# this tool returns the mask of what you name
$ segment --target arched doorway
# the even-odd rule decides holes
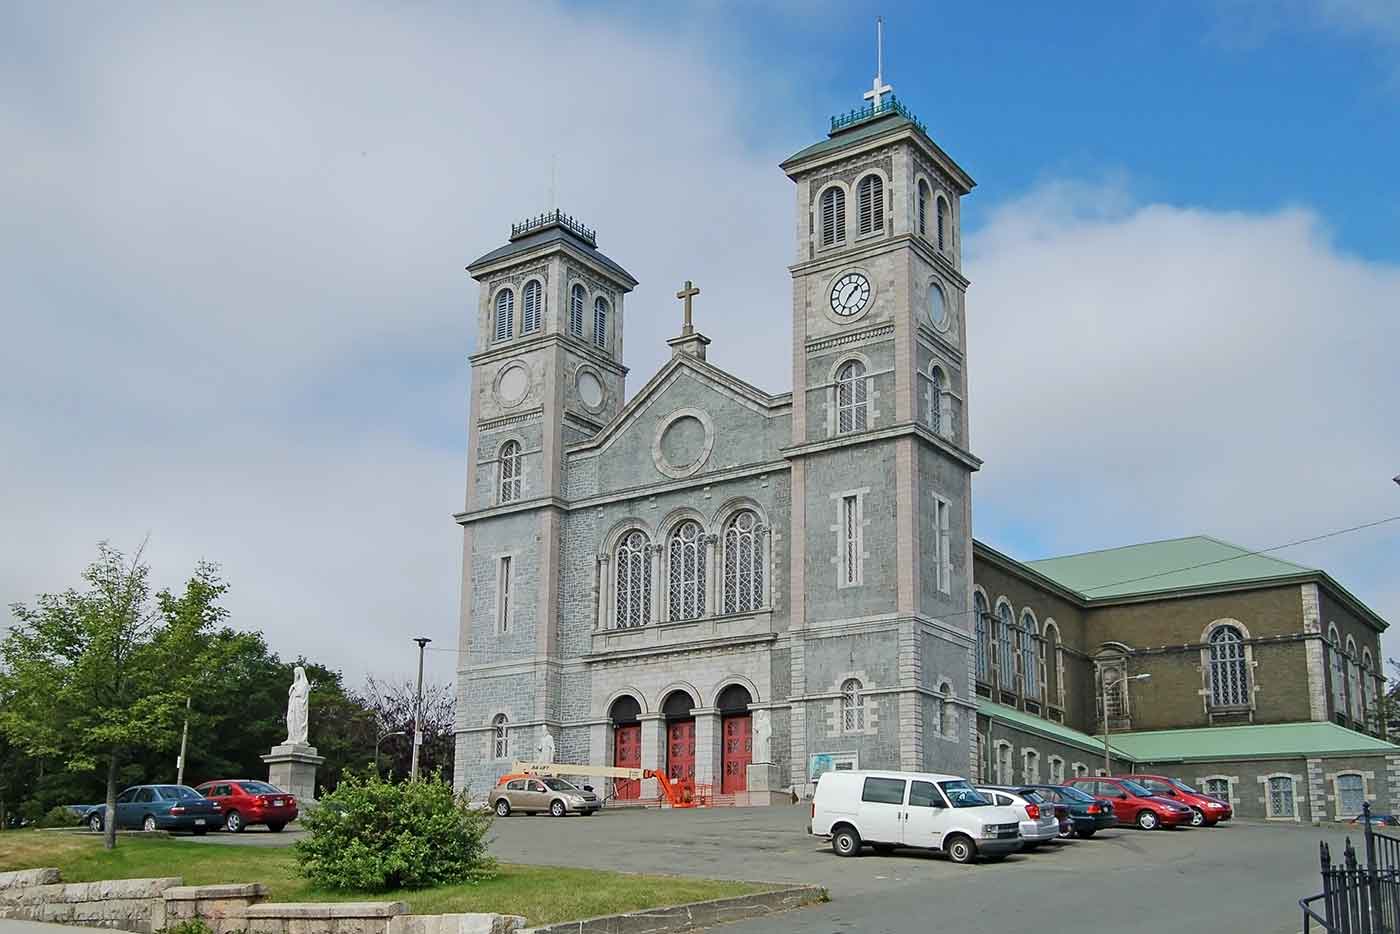
[[[666,776],[672,781],[683,781],[693,784],[695,772],[695,721],[692,713],[694,702],[690,695],[681,689],[670,693],[663,703],[662,712],[666,720],[667,742]]]
[[[609,711],[609,718],[612,722],[614,743],[613,763],[616,767],[629,768],[641,768],[641,747],[640,704],[635,698],[625,695],[614,700]],[[617,799],[632,800],[640,798],[640,780],[619,779],[614,782],[614,794]]]
[[[721,794],[736,794],[747,791],[746,781],[747,767],[752,761],[752,740],[751,717],[748,707],[752,700],[750,693],[742,685],[730,685],[720,692],[716,704],[721,716],[722,744],[721,751]]]

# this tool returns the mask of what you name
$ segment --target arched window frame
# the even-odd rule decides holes
[[[863,684],[860,679],[852,677],[844,680],[840,687],[840,709],[841,715],[840,732],[850,734],[864,733],[866,729],[866,707]]]
[[[1340,772],[1331,777],[1336,820],[1351,820],[1359,815],[1365,802],[1371,800],[1373,796],[1365,773],[1353,769]],[[1344,784],[1346,795],[1356,792],[1357,796],[1350,801],[1344,801]]]
[[[721,613],[729,614],[755,611],[765,606],[767,578],[766,529],[758,513],[753,508],[739,508],[724,520],[721,539],[722,589]]]
[[[492,720],[492,742],[493,760],[503,760],[509,758],[509,719],[505,713],[498,713]]]
[[[543,313],[544,289],[539,279],[532,279],[527,281],[522,291],[522,312],[521,331],[522,335],[533,333],[540,329]]]
[[[1063,784],[1065,781],[1065,761],[1063,757],[1056,755],[1052,755],[1048,757],[1049,781],[1052,784]]]
[[[1060,629],[1053,618],[1047,618],[1042,627],[1044,643],[1047,684],[1047,692],[1051,704],[1062,709],[1065,707],[1064,659]],[[1054,680],[1050,682],[1052,675]]]
[[[1348,697],[1348,715],[1355,722],[1362,722],[1363,712],[1361,694],[1361,676],[1358,651],[1355,639],[1349,634],[1346,638],[1346,665]]]
[[[1236,620],[1219,620],[1209,626],[1202,637],[1206,647],[1203,660],[1203,670],[1207,672],[1207,699],[1211,708],[1235,709],[1252,706],[1252,665],[1248,631]]]
[[[846,191],[840,184],[833,184],[819,194],[818,205],[819,245],[824,248],[840,246],[846,242]]]
[[[1331,693],[1334,716],[1340,715],[1345,716],[1348,710],[1346,698],[1345,673],[1345,661],[1342,651],[1342,643],[1336,623],[1330,623],[1328,632],[1329,660],[1329,668],[1331,683]]]
[[[493,343],[511,339],[514,335],[514,290],[509,286],[499,289],[496,293],[494,299],[494,314]]]
[[[917,184],[916,207],[917,229],[919,236],[927,236],[927,219],[929,204],[931,197],[931,190],[927,181],[920,177]]]
[[[1095,669],[1095,719],[1102,728],[1105,709],[1105,693],[1111,691],[1109,695],[1109,714],[1113,715],[1116,707],[1116,720],[1126,724],[1131,724],[1130,695],[1128,684],[1128,665],[1131,649],[1123,643],[1109,642],[1104,644],[1094,657]]]
[[[948,200],[940,191],[936,197],[935,203],[936,221],[937,228],[936,233],[936,241],[939,252],[947,254],[950,250],[952,238],[949,228],[949,223],[951,215],[951,210]]]
[[[614,629],[630,629],[648,626],[653,620],[653,583],[652,548],[647,535],[643,530],[634,527],[624,530],[619,537],[613,550],[613,598],[612,603]]]
[[[1377,678],[1374,668],[1373,657],[1368,646],[1362,653],[1363,703],[1365,712],[1365,722],[1368,729],[1375,730],[1378,724],[1377,695]]]
[[[859,359],[849,359],[840,363],[836,370],[833,386],[834,434],[849,434],[867,430],[870,423],[869,400],[870,393],[869,378],[869,369],[865,362]]]
[[[696,518],[684,518],[672,528],[666,538],[667,619],[672,622],[699,619],[706,615],[707,603],[707,536],[703,525]]]
[[[523,458],[522,447],[519,441],[512,439],[501,445],[498,455],[499,482],[498,487],[498,502],[504,504],[520,499],[523,488]]]
[[[998,661],[998,686],[1002,691],[1015,692],[1017,671],[1015,646],[1016,638],[1014,634],[1016,627],[1014,610],[1006,597],[1000,597],[997,602],[996,615],[997,636],[996,640]]]
[[[1031,700],[1040,700],[1041,694],[1039,635],[1039,627],[1033,611],[1029,608],[1024,608],[1020,618],[1020,649],[1022,684],[1025,697]]]
[[[584,316],[587,299],[587,291],[583,285],[575,283],[570,290],[570,299],[568,328],[571,335],[578,337],[584,337]]]
[[[1014,749],[1013,744],[1005,740],[995,740],[994,745],[994,761],[993,766],[996,785],[1009,785],[1015,781],[1014,772]]]
[[[1031,748],[1022,748],[1022,780],[1027,784],[1039,783],[1039,751]]]
[[[595,299],[594,306],[594,323],[592,339],[595,346],[601,349],[606,349],[608,345],[608,321],[610,309],[610,304],[606,298],[600,296]]]
[[[1296,821],[1300,819],[1300,810],[1297,792],[1297,779],[1294,775],[1286,773],[1273,773],[1258,777],[1263,788],[1266,813],[1266,820],[1287,820]]]
[[[986,595],[979,586],[974,592],[975,636],[976,640],[975,655],[976,662],[975,673],[978,680],[985,682],[990,680],[991,633],[990,604]]]
[[[882,234],[884,230],[885,180],[877,173],[872,172],[862,177],[857,185],[858,236],[862,237]]]
[[[940,697],[939,712],[939,734],[945,739],[955,739],[957,735],[957,709],[954,701],[955,695],[950,682],[944,681],[939,685],[938,692]]]
[[[928,426],[934,434],[943,437],[950,437],[950,416],[948,412],[948,378],[942,366],[933,362],[929,367],[928,376],[928,386],[925,402],[925,419]]]

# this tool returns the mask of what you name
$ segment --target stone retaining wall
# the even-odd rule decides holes
[[[86,883],[39,883],[19,878],[0,880],[0,918],[61,923],[150,934],[165,925],[164,892],[181,884],[179,877],[152,879],[110,880]],[[58,878],[58,869],[38,870],[48,878]]]
[[[768,915],[827,900],[826,890],[818,886],[801,885],[748,895],[704,901],[578,921],[566,922],[529,929],[521,934],[666,934],[710,927],[719,924]]]

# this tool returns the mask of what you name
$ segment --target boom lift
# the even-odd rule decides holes
[[[648,769],[557,763],[541,763],[514,761],[512,767],[512,773],[502,777],[497,784],[523,777],[554,776],[583,776],[630,780],[655,779],[666,801],[674,808],[692,808],[705,803],[691,782],[684,780],[671,781],[662,771]]]

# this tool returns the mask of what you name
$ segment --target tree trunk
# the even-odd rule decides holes
[[[114,746],[110,756],[106,787],[106,798],[104,828],[104,848],[108,850],[114,849],[116,845],[116,782],[118,762],[118,749]]]

